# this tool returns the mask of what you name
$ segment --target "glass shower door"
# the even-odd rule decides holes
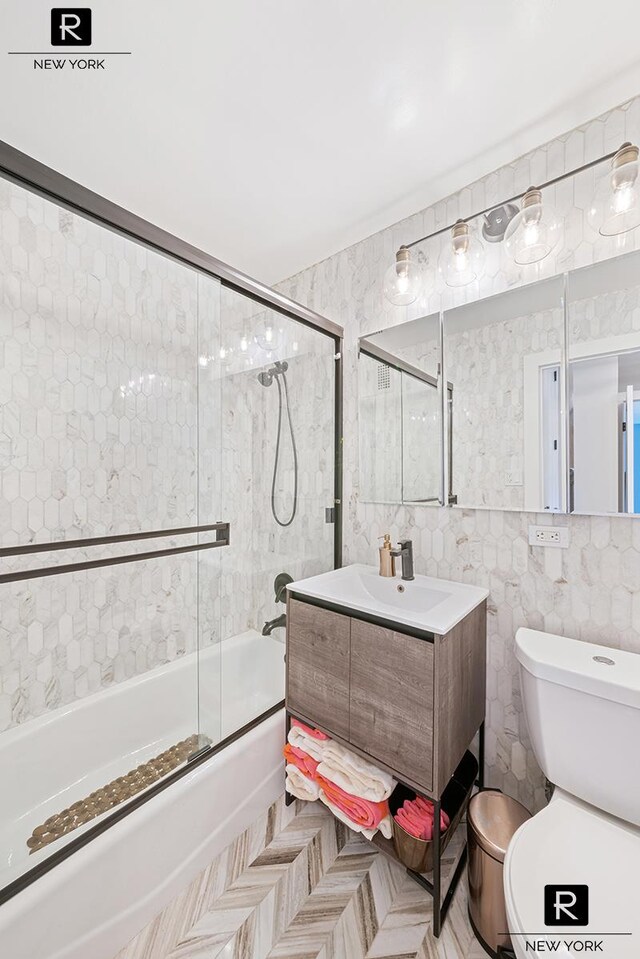
[[[219,390],[221,417],[221,462],[220,515],[231,523],[231,545],[219,556],[207,558],[218,564],[216,580],[220,619],[219,665],[220,671],[220,736],[224,739],[284,700],[284,656],[286,583],[334,568],[334,527],[330,511],[334,508],[335,448],[335,340],[229,288],[222,287],[219,334],[212,352]],[[201,724],[205,729],[209,712],[215,714],[214,693],[201,657],[200,706]],[[205,403],[201,399],[201,421],[206,421]]]
[[[3,508],[0,529],[0,782],[0,885],[10,884],[101,820],[175,771],[201,746],[198,701],[199,646],[218,639],[220,549],[216,548],[217,530],[203,528],[220,519],[220,377],[206,378],[200,351],[200,340],[213,338],[219,318],[219,284],[178,261],[0,177],[0,350],[3,359],[0,470]],[[220,736],[220,659],[214,651],[207,666],[212,697],[205,733],[212,741]],[[200,404],[207,395],[207,424],[201,421]]]

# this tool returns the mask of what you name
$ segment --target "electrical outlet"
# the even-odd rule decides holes
[[[569,547],[569,529],[565,526],[539,526],[529,525],[529,545],[546,547],[565,548]]]

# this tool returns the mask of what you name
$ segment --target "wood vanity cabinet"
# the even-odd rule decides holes
[[[314,717],[317,726],[332,730],[335,735],[348,740],[350,710],[349,697],[350,645],[350,619],[318,607],[293,600],[289,603],[287,617],[287,701],[292,712]]]
[[[422,793],[439,798],[484,718],[486,682],[486,602],[479,605],[445,635],[412,632],[366,621],[347,611],[335,611],[291,595],[288,600],[286,705],[289,713],[319,728]]]

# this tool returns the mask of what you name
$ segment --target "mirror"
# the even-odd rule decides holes
[[[359,390],[361,499],[368,502],[442,504],[442,448],[441,403],[439,386],[440,354],[440,315],[433,314],[360,339]]]
[[[600,263],[409,322],[366,337],[360,340],[360,453],[362,498],[366,501],[401,503],[444,503],[465,507],[540,512],[573,512],[587,514],[640,513],[640,252],[632,252]]]
[[[540,511],[562,511],[565,507],[564,479],[566,471],[562,444],[564,383],[562,356],[564,334],[563,277],[556,277],[444,312],[443,352],[446,375],[452,386],[451,487],[458,506]]]
[[[581,513],[640,513],[640,253],[631,253],[571,273],[568,278],[567,297],[569,412],[568,446],[569,452],[569,510]]]

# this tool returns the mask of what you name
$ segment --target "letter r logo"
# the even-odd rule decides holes
[[[92,41],[92,11],[88,8],[52,8],[51,13],[51,46],[90,46]]]
[[[544,885],[544,921],[546,926],[586,926],[588,922],[588,909],[589,891],[587,885]]]

